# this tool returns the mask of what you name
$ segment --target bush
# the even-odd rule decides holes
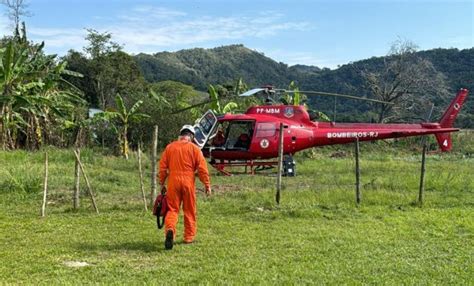
[[[40,192],[42,188],[42,180],[40,177],[36,176],[37,172],[31,172],[30,168],[26,166],[21,166],[8,169],[1,172],[0,186],[0,193],[25,193],[29,194],[36,193]]]

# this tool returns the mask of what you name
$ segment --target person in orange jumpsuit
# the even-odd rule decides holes
[[[197,171],[200,180],[205,186],[206,194],[210,196],[211,190],[209,174],[207,164],[201,151],[196,145],[192,143],[194,136],[194,126],[186,125],[181,129],[179,139],[169,144],[165,149],[161,157],[159,167],[159,183],[163,189],[167,178],[167,188],[168,212],[165,218],[165,249],[172,249],[174,241],[176,237],[176,225],[181,204],[183,205],[184,219],[184,243],[192,243],[196,234],[197,229],[196,224],[196,205],[195,182],[195,172]]]

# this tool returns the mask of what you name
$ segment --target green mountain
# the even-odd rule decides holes
[[[193,86],[198,89],[207,90],[207,84],[221,84],[233,81],[241,77],[249,86],[270,83],[276,85],[286,85],[300,73],[305,73],[304,69],[290,69],[287,64],[277,62],[256,51],[247,48],[242,45],[232,45],[209,49],[196,48],[194,49],[182,50],[173,53],[167,52],[161,52],[153,55],[143,54],[136,55],[135,58],[141,69],[146,80],[153,82],[167,80],[179,81]]]
[[[242,45],[232,45],[208,49],[197,48],[171,52],[162,52],[151,55],[147,54],[137,54],[135,58],[146,80],[150,82],[169,80],[177,81],[194,86],[197,90],[206,90],[208,84],[226,84],[241,78],[250,87],[271,84],[277,87],[287,87],[292,80],[296,81],[301,90],[314,90],[352,94],[362,96],[370,96],[358,71],[363,67],[377,68],[383,64],[384,57],[375,57],[343,65],[333,70],[311,66],[300,65],[290,66],[267,57],[262,53],[249,49]],[[474,92],[474,48],[461,50],[455,49],[436,49],[418,52],[418,55],[431,61],[437,70],[445,75],[449,86],[453,93],[461,87],[467,88]],[[338,100],[337,105],[338,119],[347,120],[370,120],[372,115],[369,111],[373,106],[346,101]],[[471,95],[458,121],[460,126],[474,128],[474,95]],[[309,100],[313,106],[317,101],[318,109],[329,114],[333,114],[334,104],[334,98],[319,98]],[[448,102],[441,102],[443,108]]]

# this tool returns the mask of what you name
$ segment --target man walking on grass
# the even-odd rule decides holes
[[[206,162],[200,149],[192,142],[195,134],[194,127],[190,125],[185,125],[181,128],[179,139],[167,145],[161,157],[159,167],[159,181],[162,188],[165,188],[165,182],[168,178],[167,187],[168,212],[165,218],[165,249],[172,249],[174,241],[176,237],[176,225],[181,204],[183,205],[184,219],[184,243],[193,243],[197,231],[196,220],[196,204],[195,181],[195,172],[197,171],[200,180],[205,186],[207,196],[211,194],[210,180]]]

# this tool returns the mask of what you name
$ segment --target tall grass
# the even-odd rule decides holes
[[[177,243],[172,251],[163,251],[163,232],[157,231],[154,218],[143,211],[136,158],[133,154],[130,160],[104,155],[92,150],[81,150],[83,162],[95,193],[101,214],[94,213],[82,182],[81,207],[79,211],[72,211],[72,196],[74,161],[71,150],[48,149],[50,166],[50,192],[45,219],[39,218],[44,152],[0,152],[0,254],[0,283],[11,284],[177,284],[422,284],[470,284],[474,275],[472,264],[474,237],[474,176],[472,170],[474,159],[470,154],[472,133],[455,139],[460,148],[449,154],[432,154],[428,156],[425,201],[423,208],[414,203],[417,199],[421,158],[419,145],[404,149],[397,143],[365,143],[361,145],[362,205],[355,205],[353,146],[334,146],[303,152],[297,156],[297,177],[284,178],[280,206],[275,203],[275,175],[238,176],[224,177],[213,172],[212,181],[214,195],[208,198],[198,191],[198,236],[195,245],[182,244],[182,219],[179,224]],[[86,262],[90,265],[82,268],[72,268],[65,265],[69,261]],[[149,159],[145,156],[146,178],[150,176]]]

